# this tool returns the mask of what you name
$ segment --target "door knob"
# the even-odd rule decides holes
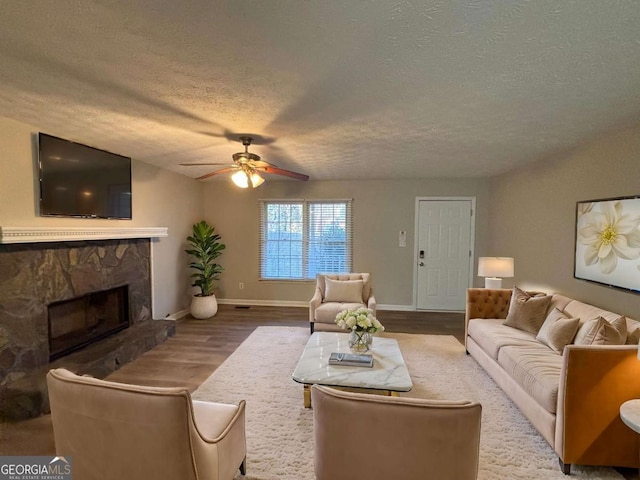
[[[420,262],[419,265],[420,266],[424,266],[424,262]]]

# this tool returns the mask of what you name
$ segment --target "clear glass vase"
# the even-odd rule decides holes
[[[364,353],[368,351],[371,347],[373,340],[372,334],[366,331],[362,331],[352,330],[349,335],[348,342],[349,347],[353,353]]]

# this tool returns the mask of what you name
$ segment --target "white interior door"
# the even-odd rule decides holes
[[[464,310],[466,299],[466,289],[470,286],[471,249],[473,243],[472,212],[472,198],[461,200],[422,200],[418,201],[417,228],[417,288],[416,308],[423,310]]]

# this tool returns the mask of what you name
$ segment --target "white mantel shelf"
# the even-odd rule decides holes
[[[126,239],[137,238],[151,238],[168,237],[168,227],[0,227],[0,244],[50,242],[96,240]]]

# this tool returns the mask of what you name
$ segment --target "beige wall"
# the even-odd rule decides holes
[[[421,196],[476,196],[477,202],[475,255],[513,256],[516,260],[516,278],[504,280],[506,287],[516,284],[528,288],[559,292],[640,319],[640,296],[574,279],[573,266],[575,201],[640,194],[640,127],[605,136],[572,151],[490,180],[474,179],[456,179],[300,182],[270,181],[259,189],[250,191],[238,189],[225,180],[202,184],[192,179],[133,160],[133,221],[48,218],[37,216],[37,177],[32,136],[38,128],[0,117],[0,226],[167,226],[170,237],[153,240],[154,316],[160,318],[188,307],[190,291],[184,240],[194,222],[204,218],[215,226],[228,247],[220,261],[226,268],[217,290],[219,298],[280,303],[305,303],[312,294],[313,282],[286,282],[258,281],[259,198],[354,198],[354,271],[372,271],[378,302],[386,305],[409,306],[413,305],[413,257],[415,198]],[[407,248],[397,247],[399,230],[407,231]],[[244,282],[245,290],[238,289],[239,282]],[[483,282],[474,276],[476,286]]]
[[[168,227],[168,237],[153,240],[153,248],[152,255],[154,318],[162,318],[169,314],[188,308],[190,303],[191,287],[190,272],[188,268],[189,256],[183,251],[187,247],[186,238],[191,232],[193,224],[201,220],[203,211],[202,202],[202,187],[199,181],[140,162],[134,162],[132,170],[133,184],[133,225],[157,226]]]
[[[198,181],[136,161],[132,161],[133,217],[132,221],[39,217],[37,211],[37,200],[38,196],[36,158],[33,136],[38,128],[0,117],[0,226],[132,226],[168,227],[169,237],[153,240],[153,286],[154,318],[160,318],[188,307],[189,291],[189,281],[187,267],[188,258],[183,251],[186,237],[191,229],[191,225],[202,217],[202,188]]]
[[[270,181],[256,190],[241,190],[226,181],[206,182],[204,193],[205,219],[214,225],[227,247],[219,262],[225,267],[216,294],[222,299],[258,300],[267,303],[289,302],[306,303],[312,296],[315,282],[293,282],[259,281],[259,199],[338,199],[353,198],[354,230],[354,271],[371,272],[377,301],[380,305],[413,306],[413,276],[415,205],[416,196],[459,196],[476,197],[478,213],[476,217],[476,254],[482,254],[486,244],[488,216],[488,180],[472,179],[430,179],[432,180],[324,181],[295,182],[291,181]],[[398,247],[399,230],[407,231],[407,248]],[[239,290],[239,282],[244,282],[245,289]]]
[[[608,135],[547,160],[495,178],[491,180],[490,227],[489,255],[515,256],[515,281],[505,281],[505,286],[516,284],[524,288],[557,292],[633,318],[640,318],[640,296],[573,278],[574,259],[575,211],[577,201],[604,198],[640,195],[640,126],[617,133]]]

